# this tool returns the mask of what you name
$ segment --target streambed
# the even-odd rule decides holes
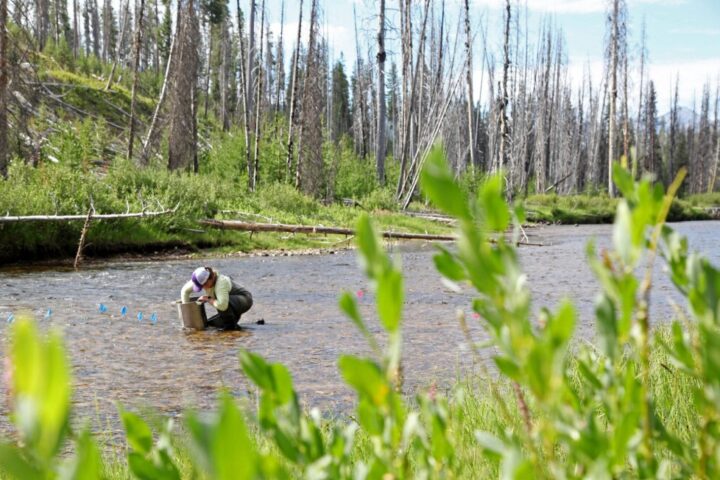
[[[240,372],[237,351],[243,347],[289,367],[302,403],[336,415],[351,411],[354,396],[338,374],[337,359],[340,354],[369,354],[369,349],[356,329],[337,307],[338,294],[345,289],[355,295],[372,332],[383,335],[374,315],[374,299],[368,283],[357,266],[356,251],[341,251],[328,255],[260,256],[211,259],[204,262],[231,276],[254,294],[255,306],[241,319],[242,332],[183,331],[173,301],[178,297],[180,288],[200,262],[191,260],[110,262],[95,265],[77,271],[53,268],[4,269],[0,278],[0,354],[6,349],[9,314],[31,313],[43,329],[51,327],[62,329],[73,367],[75,417],[88,418],[95,429],[113,432],[120,431],[116,402],[132,408],[148,408],[174,417],[190,406],[204,411],[213,407],[218,389],[226,388],[236,396],[253,398],[254,389]],[[492,352],[486,351],[482,360],[473,357],[455,316],[459,308],[467,313],[473,338],[480,341],[485,335],[470,313],[471,289],[454,294],[442,284],[432,262],[434,248],[429,243],[402,242],[388,247],[401,261],[405,277],[406,303],[404,321],[404,369],[407,391],[435,383],[442,388],[474,369],[477,361],[486,361]],[[571,297],[580,312],[579,335],[589,339],[593,336],[593,302],[598,286],[585,260],[586,243],[595,237],[598,247],[609,246],[612,226],[606,225],[536,227],[529,231],[531,241],[544,243],[543,247],[521,247],[520,256],[533,297],[533,308],[555,306],[562,297]],[[720,221],[679,223],[673,226],[689,237],[690,248],[704,252],[716,265],[720,263]],[[651,308],[652,319],[668,319],[673,312],[669,302],[680,298],[657,264]],[[7,403],[0,401],[0,431],[7,431]]]

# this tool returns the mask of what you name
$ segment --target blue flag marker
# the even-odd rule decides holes
[[[137,315],[137,317],[138,321],[142,321],[143,317],[142,311],[141,313],[140,311]]]
[[[44,317],[46,320],[50,318],[52,314],[52,309],[48,308],[44,316]]]
[[[12,313],[10,313],[7,318],[7,323],[12,323],[14,320],[14,314]]]
[[[100,303],[99,306],[99,312],[101,313],[105,313],[107,311],[107,307],[104,304]]]
[[[126,306],[123,306],[120,312],[122,317],[124,317],[128,314],[127,313],[128,310]]]
[[[157,322],[157,315],[154,311],[151,316],[151,322],[154,326]]]

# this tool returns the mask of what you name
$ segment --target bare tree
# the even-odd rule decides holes
[[[133,155],[133,151],[135,131],[135,112],[136,100],[139,72],[140,57],[142,41],[143,20],[145,0],[140,0],[139,9],[137,16],[137,24],[135,36],[135,51],[133,67],[133,79],[131,95],[131,101],[129,125],[129,133],[127,153],[127,159],[131,160]]]
[[[199,41],[199,32],[198,19],[195,11],[194,0],[188,0],[184,5],[182,1],[178,7],[183,9],[181,22],[177,27],[177,66],[171,86],[169,153],[168,165],[171,170],[185,168],[196,162],[196,145],[195,141],[196,131],[196,93],[198,73],[199,55],[198,49]]]
[[[610,16],[611,29],[610,46],[609,44],[610,54],[609,72],[610,78],[610,93],[608,139],[608,192],[611,197],[615,195],[614,185],[612,179],[612,165],[616,157],[615,146],[616,141],[617,97],[617,80],[618,66],[619,44],[619,0],[612,0],[612,12]]]
[[[121,20],[122,26],[120,36],[117,45],[116,53],[106,85],[104,90],[108,90],[111,88],[114,78],[114,74],[120,57],[120,53],[124,45],[124,40],[127,28],[127,19],[129,16],[129,6],[130,0],[125,1],[124,15],[122,21]]]
[[[511,9],[510,0],[506,0],[505,17],[505,23],[503,49],[504,58],[501,97],[499,104],[500,136],[497,167],[497,171],[504,170],[506,163],[506,144],[509,138],[508,127],[507,107],[509,102],[508,85],[508,74],[510,65],[509,38],[511,18]]]
[[[253,165],[249,165],[249,187],[250,191],[255,191],[258,176],[259,162],[259,146],[261,130],[261,112],[263,85],[263,69],[259,67],[258,71],[256,93],[256,104],[255,121]],[[260,42],[259,65],[262,65],[264,49],[265,19],[265,0],[263,0],[261,6],[261,21]]]
[[[312,0],[306,68],[306,72],[300,123],[298,158],[296,166],[295,184],[298,189],[306,193],[316,196],[320,194],[323,178],[323,169],[322,146],[323,141],[322,122],[324,107],[322,102],[324,91],[324,80],[320,77],[319,32],[318,34],[319,23],[318,0]]]
[[[280,30],[279,39],[276,48],[276,80],[275,85],[276,89],[275,94],[275,110],[278,111],[284,110],[284,100],[282,96],[284,92],[285,81],[284,58],[284,30],[285,8],[285,1],[282,0],[281,5]]]
[[[8,130],[6,93],[8,82],[8,64],[7,60],[8,50],[8,43],[6,26],[7,24],[7,0],[0,0],[0,175],[7,176],[8,153],[9,152],[7,130]]]
[[[287,153],[286,161],[288,177],[292,171],[292,165],[294,153],[294,137],[293,132],[296,121],[296,106],[298,94],[298,73],[300,56],[302,22],[303,0],[300,0],[298,26],[296,41],[296,46],[293,58],[292,65],[291,92],[289,109],[288,128]]]
[[[642,122],[642,113],[643,91],[645,79],[645,65],[647,57],[646,38],[646,30],[645,19],[643,19],[642,27],[640,53],[640,69],[638,109],[636,128],[636,138],[640,138]],[[644,154],[640,147],[640,142],[636,142],[636,152],[632,166],[632,170],[633,178],[636,178],[638,171],[637,167],[638,163]]]
[[[469,142],[469,150],[470,164],[473,170],[476,166],[476,158],[474,134],[475,132],[473,124],[474,111],[473,90],[473,80],[472,45],[472,38],[470,25],[469,0],[464,0],[464,7],[465,43],[466,65],[466,84],[467,106],[467,123]]]
[[[152,120],[144,141],[140,161],[140,165],[147,165],[148,163],[151,146],[155,139],[162,107],[167,96],[168,88],[171,81],[172,69],[174,64],[174,60],[177,55],[178,38],[180,33],[181,17],[182,8],[179,1],[176,11],[176,29],[175,33],[172,37],[167,60],[165,67],[165,73],[163,78],[163,82],[160,93],[153,115]]]
[[[385,160],[387,143],[386,138],[386,109],[385,86],[385,62],[386,58],[385,43],[385,0],[380,0],[379,5],[378,34],[377,32],[377,56],[378,68],[377,91],[377,113],[376,165],[378,181],[381,185],[385,185]]]

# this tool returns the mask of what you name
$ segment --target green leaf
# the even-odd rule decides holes
[[[125,429],[128,442],[133,450],[143,455],[147,455],[151,451],[153,439],[151,430],[147,423],[137,415],[133,413],[120,408],[120,414]]]
[[[453,176],[446,163],[444,154],[441,146],[436,145],[431,151],[424,165],[420,181],[423,193],[428,197],[435,206],[452,216],[464,220],[468,220],[471,218],[467,198],[455,181]]]
[[[577,366],[580,373],[592,386],[596,390],[600,391],[603,387],[602,383],[585,360],[579,359],[577,363]]]
[[[212,456],[214,463],[215,478],[219,480],[231,480],[235,479],[242,480],[252,478],[257,468],[257,455],[253,444],[251,443],[245,423],[239,410],[229,395],[223,395],[220,401],[220,412],[212,442]]]
[[[453,281],[459,282],[467,279],[467,274],[464,268],[448,250],[441,246],[436,246],[440,252],[434,255],[433,260],[437,270],[447,278]]]
[[[509,208],[503,196],[504,192],[503,182],[503,178],[499,173],[489,178],[481,187],[479,193],[479,201],[483,211],[483,215],[488,229],[492,231],[501,232],[505,231],[509,225],[511,217]]]
[[[279,405],[284,405],[290,403],[295,397],[291,375],[288,369],[283,365],[278,363],[269,364],[273,382],[275,395]]]
[[[156,480],[162,478],[161,470],[142,454],[138,452],[130,452],[128,455],[128,465],[134,476],[141,480]]]
[[[36,465],[30,462],[24,457],[19,449],[12,445],[5,443],[0,443],[0,471],[3,475],[2,478],[17,480],[43,480],[48,477],[42,471],[38,469]]]
[[[574,331],[576,320],[576,313],[574,307],[571,302],[564,300],[556,315],[550,317],[549,323],[547,325],[546,330],[551,336],[555,345],[565,345],[570,339]]]
[[[488,432],[480,431],[475,431],[475,438],[480,446],[482,448],[487,452],[494,454],[498,457],[502,457],[507,448],[504,442],[497,437]]]
[[[61,479],[68,480],[96,480],[102,478],[103,470],[103,465],[99,449],[93,439],[89,430],[85,428],[78,438],[76,444],[76,452],[74,457],[71,461],[70,468],[65,474],[60,476]]]
[[[358,220],[356,230],[357,245],[361,254],[360,259],[362,266],[366,273],[371,279],[375,279],[385,271],[389,266],[389,261],[386,257],[378,236],[367,214],[362,214]]]
[[[71,382],[67,360],[62,342],[58,333],[51,333],[47,341],[43,342],[40,338],[33,321],[22,317],[13,325],[11,352],[11,360],[14,370],[13,380],[16,403],[15,421],[24,441],[43,461],[48,462],[55,455],[66,436],[70,410]]]
[[[377,306],[379,317],[383,325],[388,332],[392,333],[397,331],[400,324],[404,299],[403,284],[403,278],[401,273],[397,270],[391,269],[378,278],[377,299]]]
[[[635,191],[635,183],[630,172],[624,168],[617,162],[613,162],[613,166],[612,175],[614,183],[625,198],[632,199]]]
[[[495,356],[493,359],[501,373],[513,380],[518,381],[521,379],[521,370],[515,362],[508,358],[499,356]]]
[[[635,258],[635,250],[632,236],[633,226],[630,209],[626,201],[620,201],[617,208],[613,231],[613,245],[625,265],[633,266]]]
[[[362,396],[366,396],[375,406],[385,405],[391,390],[381,370],[377,364],[371,360],[346,355],[342,355],[339,360],[339,366],[342,375],[347,383],[355,389]]]
[[[270,369],[266,361],[260,356],[242,348],[239,353],[241,367],[247,376],[259,387],[264,390],[269,391],[273,389],[273,383]]]

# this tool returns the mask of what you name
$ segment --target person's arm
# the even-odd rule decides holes
[[[190,300],[190,295],[192,294],[193,290],[193,281],[189,281],[182,287],[181,292],[181,301],[184,303],[188,303]]]
[[[230,278],[224,275],[218,275],[218,278],[215,287],[214,287],[215,299],[211,304],[219,311],[224,311],[228,308],[229,302],[229,293],[231,289],[232,285]]]

